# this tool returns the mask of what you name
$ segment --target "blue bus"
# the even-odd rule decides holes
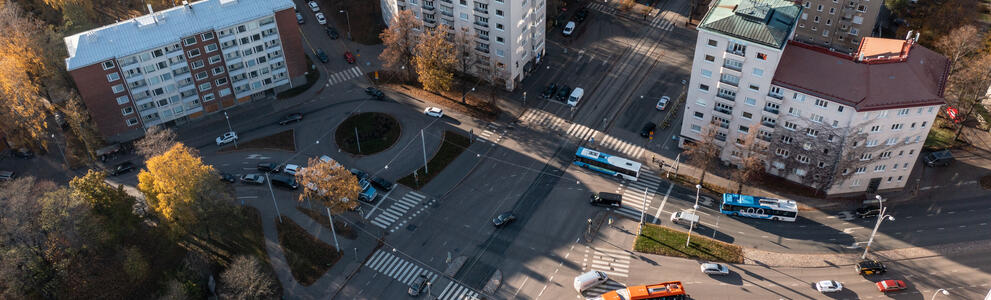
[[[637,181],[642,164],[622,157],[614,156],[582,147],[578,147],[575,156],[574,164],[583,167],[614,176],[618,176],[626,180]]]
[[[741,216],[755,218],[788,221],[795,221],[797,216],[797,203],[792,200],[785,200],[746,195],[724,193],[722,203],[720,207],[720,212],[728,215]]]

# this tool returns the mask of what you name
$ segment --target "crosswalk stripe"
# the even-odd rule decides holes
[[[393,222],[399,218],[399,215],[395,214],[390,210],[385,210],[376,217],[376,219],[380,219],[384,222],[392,223]]]
[[[384,253],[380,251],[376,251],[373,255],[368,261],[365,265],[369,267],[374,269],[373,266],[378,263],[381,258],[383,257]]]
[[[448,282],[450,283],[443,289],[441,293],[438,297],[439,298],[443,299],[455,284],[453,281],[452,282]]]
[[[394,261],[398,258],[390,254],[387,254],[386,258],[381,262],[383,263],[379,265],[375,270],[383,273],[387,270],[392,267],[394,262]]]
[[[360,69],[358,67],[354,67],[353,69],[352,67],[352,70],[356,77],[361,75]]]
[[[406,202],[404,201],[397,201],[388,209],[393,210],[393,209],[397,210],[400,210],[404,212],[407,211],[415,205],[416,204]]]
[[[396,272],[394,271],[402,266],[402,259],[396,256],[393,256],[391,260],[385,265],[381,271],[384,274],[390,277],[391,277],[391,273]]]
[[[390,277],[395,278],[404,270],[410,267],[412,265],[407,262],[403,260],[399,260],[401,261],[398,263],[396,268],[391,269],[389,273],[387,275]]]
[[[379,227],[383,229],[387,229],[389,224],[385,224],[385,223],[379,221],[377,217],[376,219],[372,221],[372,223]]]
[[[404,204],[404,207],[411,207],[416,205],[420,202],[414,199],[408,199],[404,197],[404,198],[399,199],[396,203],[397,204]]]
[[[416,192],[409,192],[403,197],[409,196],[416,199],[423,200],[426,196],[422,194],[420,194]]]
[[[409,284],[409,280],[412,275],[418,275],[421,270],[418,266],[412,264],[411,263],[412,267],[405,270],[401,273],[397,275],[396,279],[403,283],[408,285]]]

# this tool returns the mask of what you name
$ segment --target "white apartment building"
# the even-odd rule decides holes
[[[546,0],[381,0],[383,19],[388,26],[394,15],[401,10],[410,10],[428,28],[435,28],[439,24],[443,24],[454,30],[467,32],[473,37],[471,42],[475,52],[476,62],[472,70],[473,75],[485,80],[493,80],[498,84],[503,84],[507,90],[512,90],[541,60],[545,52],[545,36]]]
[[[702,22],[681,133],[683,144],[702,140],[709,129],[714,131],[715,142],[723,148],[719,159],[728,164],[738,164],[745,152],[743,144],[750,133],[756,135],[758,145],[764,147],[763,156],[767,172],[826,192],[831,195],[904,188],[919,155],[923,142],[943,100],[943,91],[947,75],[948,60],[939,54],[918,45],[911,39],[902,40],[863,38],[856,55],[843,55],[818,46],[783,40],[780,44],[754,43],[761,34],[750,22],[753,16],[741,2],[732,16],[733,1],[720,1]],[[781,15],[793,16],[790,9]],[[727,31],[736,34],[726,39]]]

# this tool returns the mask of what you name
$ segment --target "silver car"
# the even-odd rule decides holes
[[[724,265],[717,263],[704,263],[700,265],[701,271],[706,274],[715,275],[725,275],[729,274],[728,268]]]

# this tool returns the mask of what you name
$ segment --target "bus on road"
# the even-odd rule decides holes
[[[654,300],[678,300],[689,299],[680,280],[650,285],[631,286],[624,289],[616,290],[603,294],[598,297],[591,299],[596,300],[645,300],[649,299]]]
[[[618,176],[626,180],[637,181],[642,166],[641,163],[624,158],[600,152],[582,147],[578,147],[575,156],[574,164],[583,167],[614,176]]]
[[[724,214],[730,215],[764,219],[787,221],[795,221],[797,216],[797,204],[795,201],[736,194],[724,194],[722,203],[720,207],[720,212]]]

